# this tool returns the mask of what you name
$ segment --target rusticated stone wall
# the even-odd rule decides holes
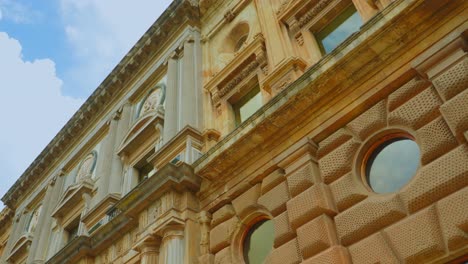
[[[265,263],[273,264],[302,263],[413,263],[442,262],[466,255],[468,248],[468,150],[467,142],[468,118],[468,59],[465,52],[450,59],[441,58],[422,70],[415,66],[419,72],[369,107],[348,123],[327,137],[286,167],[277,170],[227,204],[215,211],[211,222],[210,243],[211,260],[216,264],[242,263],[241,238],[258,218],[273,219],[275,228],[274,249]],[[416,174],[404,187],[395,193],[379,194],[373,192],[360,175],[362,156],[368,145],[369,140],[395,131],[404,132],[413,137],[420,149],[420,164]]]

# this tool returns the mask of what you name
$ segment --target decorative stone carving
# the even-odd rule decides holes
[[[166,85],[164,83],[160,83],[156,85],[156,87],[152,90],[151,90],[145,98],[141,106],[139,116],[143,116],[147,113],[150,112],[155,111],[163,105],[165,98]]]
[[[231,10],[228,10],[224,15],[224,16],[226,23],[230,23],[235,17],[235,13]]]
[[[299,28],[301,28],[309,22],[321,12],[326,6],[330,4],[333,0],[321,0],[312,8],[299,19],[298,23]]]
[[[201,211],[199,216],[198,218],[199,222],[201,225],[201,230],[200,249],[201,255],[208,254],[209,252],[209,238],[210,226],[211,218],[212,218],[210,213],[205,211]]]
[[[91,176],[95,167],[97,158],[97,153],[98,152],[94,151],[87,155],[81,163],[77,173],[76,179],[76,183],[83,179],[87,178],[91,178]]]

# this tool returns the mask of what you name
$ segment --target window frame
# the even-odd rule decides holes
[[[328,52],[326,50],[323,44],[323,40],[336,30],[337,28],[341,26],[344,22],[355,14],[356,14],[360,17],[362,23],[362,18],[360,14],[355,5],[351,2],[348,6],[345,7],[336,14],[330,22],[326,24],[318,30],[313,34],[315,38],[317,44],[320,49],[320,52],[324,55],[328,54],[332,52],[339,46],[343,43],[351,36],[355,33],[360,31],[359,30],[355,31],[350,34],[339,43],[337,43],[335,47]],[[362,27],[363,23],[358,27]],[[325,34],[322,33],[325,31]],[[327,28],[331,27],[331,29]]]
[[[375,194],[386,195],[390,193],[379,193],[374,190],[370,184],[370,169],[369,162],[371,166],[373,162],[370,160],[376,157],[375,153],[377,152],[377,154],[386,147],[391,144],[400,140],[410,140],[417,144],[421,152],[421,149],[415,137],[407,132],[400,132],[389,132],[383,135],[381,135],[374,141],[365,149],[364,154],[360,163],[360,171],[361,179],[364,183],[367,190]],[[421,157],[420,155],[418,168],[412,178],[405,184],[402,186],[406,186],[414,177],[421,166]],[[392,193],[397,193],[398,190],[391,192]]]

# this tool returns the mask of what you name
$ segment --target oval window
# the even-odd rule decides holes
[[[369,185],[374,192],[379,193],[388,193],[395,192],[402,188],[416,173],[419,166],[420,156],[420,151],[416,142],[407,137],[403,137],[401,136],[395,136],[378,144],[374,144],[370,151],[367,159],[365,162],[365,174]]]
[[[269,220],[265,220],[255,224],[249,231],[244,241],[244,257],[246,264],[263,264],[268,255],[273,249],[274,235],[274,230],[273,221]]]

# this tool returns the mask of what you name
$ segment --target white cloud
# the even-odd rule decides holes
[[[2,171],[0,189],[0,196],[3,196],[8,189],[30,164],[63,126],[84,101],[65,96],[61,94],[62,82],[56,75],[54,62],[49,59],[39,59],[32,61],[24,61],[21,52],[22,48],[20,43],[4,32],[0,32],[0,94],[2,101],[0,105],[0,167]]]
[[[36,11],[30,6],[24,4],[17,1],[9,0],[0,0],[0,20],[2,19],[10,21],[16,23],[20,24],[24,24],[31,23],[41,17],[40,12]]]
[[[62,17],[66,36],[72,50],[72,55],[75,61],[74,65],[66,70],[63,77],[66,83],[66,89],[72,91],[81,90],[83,94],[90,94],[109,73],[172,1],[168,0],[136,0],[132,1],[120,0],[60,0]]]

